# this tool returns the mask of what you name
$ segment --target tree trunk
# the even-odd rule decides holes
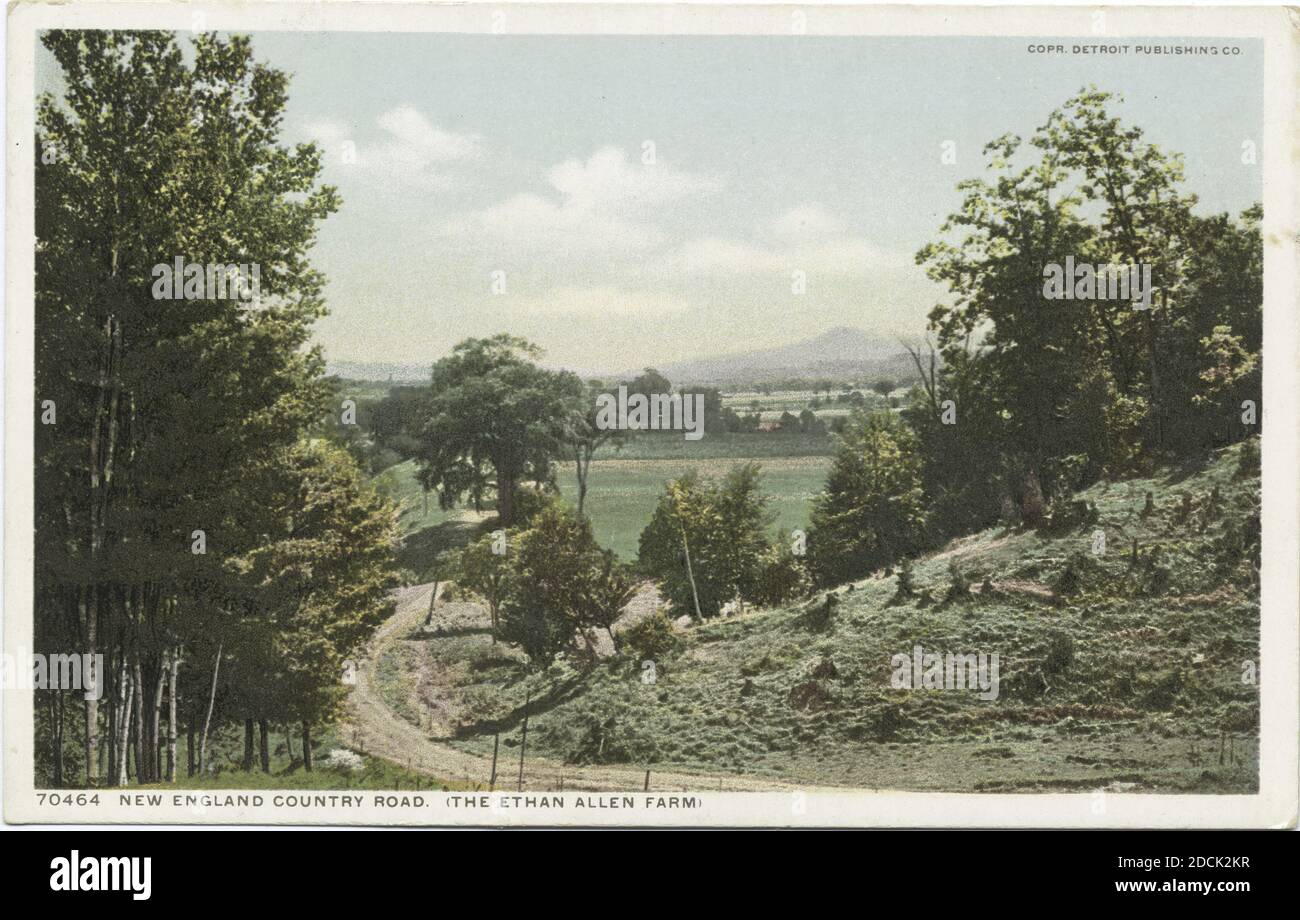
[[[253,766],[254,750],[254,723],[252,719],[244,719],[244,753],[241,768],[242,772],[251,772]]]
[[[123,654],[121,689],[119,694],[120,708],[115,745],[117,758],[116,767],[116,784],[121,787],[128,784],[128,753],[131,721],[131,714],[135,688],[133,678],[129,677],[125,662],[125,654]]]
[[[180,661],[180,648],[173,648],[169,660],[170,665],[168,695],[168,740],[167,763],[167,781],[174,783],[176,779],[177,745],[178,722],[177,718],[178,704],[178,680]]]
[[[161,718],[165,681],[168,671],[165,661],[160,660],[157,665],[157,678],[153,686],[153,697],[150,716],[149,747],[149,758],[152,781],[157,782],[162,778],[162,757]]]
[[[258,721],[260,750],[260,765],[262,773],[270,773],[269,729],[268,720],[262,719]]]
[[[313,763],[310,723],[304,720],[301,724],[303,748],[303,763],[305,772],[312,772]]]
[[[103,345],[99,361],[96,403],[89,440],[90,533],[89,552],[90,571],[97,572],[105,531],[107,504],[106,494],[111,484],[116,446],[119,391],[118,368],[122,338],[120,324],[111,313],[105,320]],[[85,589],[87,600],[85,612],[86,688],[96,688],[101,677],[95,666],[95,657],[99,652],[99,585],[92,585]],[[99,692],[84,700],[85,718],[86,785],[92,787],[99,783]],[[112,270],[116,275],[116,252],[114,252]],[[106,444],[101,442],[101,432],[105,435]],[[105,416],[108,428],[104,433]]]
[[[688,576],[691,586],[696,618],[699,622],[703,620],[695,580],[693,574],[693,569],[684,524],[681,529]]]
[[[133,665],[133,680],[135,685],[134,704],[134,740],[136,777],[138,784],[149,781],[149,765],[150,759],[145,736],[145,713],[144,706],[146,693],[141,666],[139,662],[138,655]]]
[[[56,788],[61,788],[63,784],[63,748],[64,726],[63,712],[64,708],[64,700],[63,689],[55,689],[55,694],[53,698],[54,744],[53,756],[54,782]]]
[[[497,479],[499,524],[503,528],[509,528],[513,523],[513,479],[505,474],[498,472]]]
[[[119,718],[118,689],[118,673],[119,667],[117,661],[120,655],[114,653],[111,638],[107,643],[104,672],[105,677],[112,676],[112,681],[108,683],[101,695],[101,699],[106,701],[107,711],[105,718],[106,743],[101,745],[107,748],[108,769],[102,773],[106,782],[114,782],[116,778],[117,752],[116,743],[118,735],[117,726]]]
[[[526,696],[525,713],[522,725],[522,733],[520,749],[520,759],[518,781],[518,791],[522,791],[524,775],[524,769],[529,712],[531,701],[531,691]]]
[[[284,731],[288,761],[292,767],[295,757],[292,745],[293,735],[290,725],[286,724],[284,727]]]
[[[196,768],[194,738],[195,734],[192,720],[187,723],[186,731],[187,771],[187,776],[194,777]]]
[[[94,699],[87,698],[84,702],[86,779],[86,786],[92,787],[98,784],[98,694],[91,693]],[[91,585],[85,589],[85,644],[89,666],[93,672],[95,656],[98,652],[98,586]],[[88,689],[92,685],[87,682]]]
[[[580,518],[583,514],[584,504],[588,486],[587,484],[590,460],[589,456],[585,464],[581,455],[579,453],[576,458],[578,493],[577,508],[577,513]]]
[[[208,706],[200,740],[199,757],[199,769],[200,775],[206,775],[206,744],[214,706],[221,656],[223,648],[223,643],[219,643],[217,653],[215,658]]]
[[[431,627],[432,625],[438,591],[440,581],[436,576],[432,585],[432,589],[425,624],[426,627]]]

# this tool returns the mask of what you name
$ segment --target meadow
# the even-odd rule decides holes
[[[648,523],[666,482],[693,470],[706,477],[722,477],[735,466],[751,460],[761,465],[764,489],[775,517],[773,533],[807,527],[812,499],[822,489],[830,462],[832,438],[772,433],[712,434],[697,442],[688,442],[676,434],[635,437],[620,449],[603,448],[591,465],[585,510],[592,522],[597,541],[629,562],[636,558],[640,533]],[[491,506],[478,515],[470,508],[440,509],[435,495],[425,495],[416,477],[416,461],[406,461],[386,469],[375,481],[399,504],[401,527],[406,540],[399,562],[419,579],[439,551],[459,545],[492,516]],[[556,479],[562,498],[576,502],[577,480],[573,462],[558,462]]]

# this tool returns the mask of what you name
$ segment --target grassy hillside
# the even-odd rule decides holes
[[[528,749],[554,760],[725,771],[819,784],[926,790],[1049,791],[1252,792],[1258,780],[1258,694],[1250,677],[1258,653],[1258,477],[1237,446],[1199,468],[1093,487],[1078,495],[1077,518],[1039,531],[992,529],[961,540],[915,563],[916,597],[898,597],[896,576],[884,573],[836,590],[828,617],[826,594],[786,608],[759,610],[678,630],[677,649],[656,662],[657,682],[643,683],[639,655],[609,658],[582,674],[563,664],[542,675],[526,675],[517,653],[470,629],[441,638],[413,638],[393,669],[423,676],[421,694],[435,702],[461,747],[490,754],[493,731],[503,731],[503,745],[516,745],[525,694],[532,694]],[[987,702],[968,690],[892,689],[893,655],[910,654],[917,643],[928,653],[999,654],[999,696]],[[948,598],[956,571],[970,590]],[[1097,530],[1106,533],[1105,553],[1095,554]]]

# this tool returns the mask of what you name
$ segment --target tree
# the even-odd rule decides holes
[[[491,620],[494,644],[500,630],[500,613],[502,605],[512,590],[512,568],[505,555],[494,551],[499,544],[493,534],[488,534],[464,547],[458,555],[455,567],[456,578],[459,583],[477,594],[487,602]],[[510,543],[510,535],[507,536],[507,548]]]
[[[799,416],[799,428],[803,434],[818,435],[824,435],[827,429],[825,424],[811,409],[804,409]]]
[[[506,595],[501,607],[500,631],[502,639],[522,647],[534,668],[545,669],[567,647],[582,624],[584,612],[591,606],[588,593],[594,557],[598,552],[587,520],[563,508],[551,504],[536,515],[529,529],[519,533],[513,557],[513,590]]]
[[[1034,471],[1048,495],[1078,487],[1100,476],[1146,470],[1161,459],[1184,456],[1244,435],[1227,403],[1208,395],[1224,372],[1241,383],[1240,392],[1256,392],[1249,357],[1257,352],[1262,299],[1258,207],[1249,208],[1237,223],[1226,215],[1198,216],[1193,211],[1197,198],[1184,189],[1182,159],[1146,141],[1141,129],[1124,123],[1108,111],[1118,96],[1088,88],[1066,101],[1027,142],[1008,134],[985,146],[991,178],[962,181],[963,203],[941,229],[964,234],[956,243],[938,241],[917,254],[931,278],[948,286],[953,300],[930,313],[945,377],[958,361],[967,385],[981,394],[985,418],[995,418],[996,448],[987,465],[966,469],[966,479],[1020,478],[1004,484],[1004,493],[1023,491],[1024,478]],[[1044,270],[1070,257],[1090,266],[1145,266],[1152,276],[1149,303],[1092,295],[1086,286],[1076,299],[1045,299]],[[1241,350],[1225,370],[1223,345],[1238,338]],[[972,403],[958,425],[970,425]]]
[[[627,441],[628,432],[618,428],[602,428],[597,423],[598,406],[597,401],[600,395],[614,392],[597,384],[588,386],[585,402],[571,409],[566,425],[564,440],[572,458],[575,462],[578,487],[577,511],[580,516],[583,512],[588,488],[588,478],[591,462],[597,450],[603,445],[608,444],[618,449]]]
[[[537,511],[528,528],[515,535],[508,563],[500,557],[489,561],[481,544],[473,544],[461,557],[470,561],[473,581],[469,582],[479,593],[498,592],[500,634],[503,640],[521,646],[534,668],[545,669],[571,644],[576,634],[586,635],[588,628],[605,629],[617,651],[619,644],[612,628],[637,589],[631,568],[618,561],[612,552],[601,549],[594,539],[588,519],[552,501]]]
[[[274,662],[248,681],[275,689],[259,718],[272,715],[281,720],[302,723],[304,745],[310,745],[310,726],[331,720],[336,715],[346,689],[341,680],[345,661],[358,653],[361,645],[394,610],[391,592],[397,585],[394,560],[398,536],[395,508],[369,484],[347,451],[318,440],[296,444],[270,474],[274,479],[272,517],[280,524],[261,545],[233,564],[254,591],[249,602],[267,615],[251,619],[253,632],[270,631],[244,646],[269,648]]]
[[[385,397],[376,402],[369,413],[370,430],[376,444],[393,451],[404,459],[415,457],[420,449],[420,433],[423,425],[430,415],[428,404],[430,395],[428,386],[393,386]]]
[[[716,616],[724,604],[737,597],[748,600],[756,597],[764,553],[768,545],[767,532],[774,518],[761,491],[760,466],[752,462],[735,467],[721,482],[702,481],[694,471],[668,483],[651,520],[640,536],[639,561],[641,568],[657,580],[663,592],[676,608],[703,618]]]
[[[583,593],[583,602],[578,619],[580,628],[601,628],[607,632],[616,653],[619,649],[619,642],[613,630],[614,623],[620,618],[624,609],[636,594],[637,586],[630,567],[618,561],[610,550],[598,552],[599,560],[592,558]]]
[[[187,646],[220,633],[234,589],[220,562],[246,550],[256,536],[244,512],[255,499],[245,473],[290,444],[321,410],[320,355],[307,347],[310,325],[323,311],[323,279],[306,260],[318,223],[339,206],[334,189],[317,185],[321,155],[312,144],[285,147],[278,142],[288,83],[285,74],[253,61],[248,38],[198,35],[187,58],[170,32],[52,31],[41,35],[69,87],[63,97],[41,96],[37,116],[37,150],[57,150],[57,156],[36,158],[36,382],[39,398],[58,408],[57,424],[37,427],[37,618],[74,625],[85,654],[107,653],[102,700],[86,700],[82,736],[85,782],[98,783],[101,746],[124,779],[126,741],[133,728],[141,779],[159,779],[163,748],[174,748],[176,697],[187,698],[181,671]],[[158,267],[181,257],[190,264],[258,266],[261,280],[258,301],[199,290],[193,299],[155,300]]]
[[[810,565],[822,584],[832,584],[855,578],[921,549],[924,544],[924,508],[920,464],[913,432],[889,413],[880,412],[867,415],[856,414],[845,428],[829,474],[824,492],[815,499],[808,539]]]
[[[572,373],[547,371],[532,362],[541,355],[540,349],[522,339],[502,333],[487,339],[466,339],[433,366],[429,417],[422,429],[419,478],[426,489],[438,491],[440,507],[451,508],[465,496],[479,509],[489,489],[495,487],[500,526],[509,527],[514,523],[513,500],[516,485],[525,479],[547,484],[553,481],[552,461],[562,454],[567,422],[584,391],[581,381]]]

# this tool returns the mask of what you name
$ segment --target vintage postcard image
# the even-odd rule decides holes
[[[1297,15],[1284,9],[464,5],[355,3],[20,3],[8,10],[3,814],[8,822],[641,825],[1285,826],[1295,822],[1297,718]]]

